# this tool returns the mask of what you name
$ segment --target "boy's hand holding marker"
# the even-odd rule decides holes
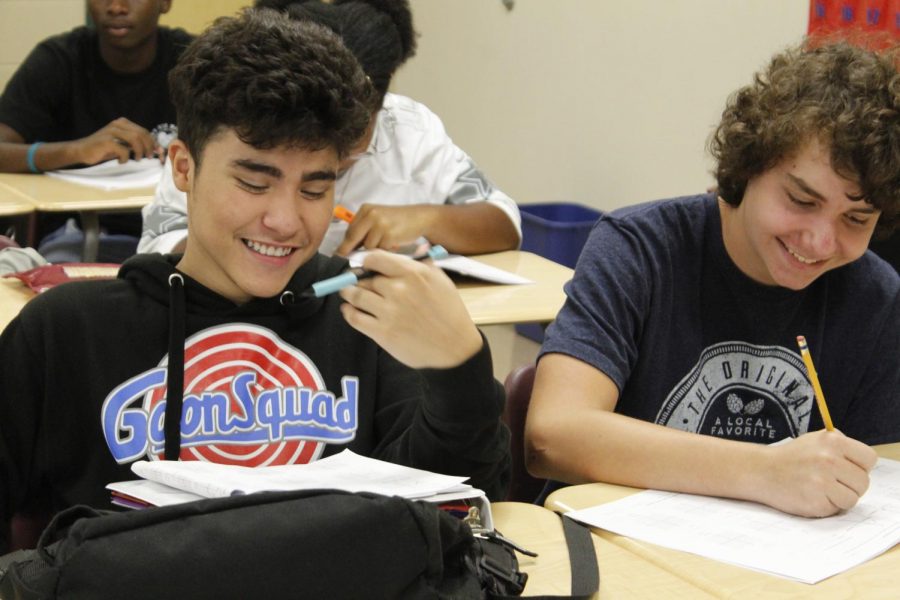
[[[483,342],[481,335],[472,321],[452,281],[442,270],[431,263],[427,255],[418,255],[419,260],[376,249],[366,256],[364,266],[365,272],[374,274],[358,280],[357,284],[341,288],[339,294],[345,302],[341,307],[344,318],[355,329],[372,339],[398,360],[412,368],[451,368],[461,364],[473,356],[482,348]]]
[[[355,267],[339,275],[315,283],[303,294],[307,296],[322,297],[338,291],[348,286],[355,285],[358,281],[378,275],[377,272],[368,270],[360,267]],[[439,259],[448,256],[447,251],[440,245],[430,247],[427,251],[408,257],[412,260],[418,261],[432,259]]]

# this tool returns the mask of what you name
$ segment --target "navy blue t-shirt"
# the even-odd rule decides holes
[[[621,391],[615,412],[674,428],[740,441],[769,443],[822,428],[822,422],[796,341],[798,334],[806,336],[835,427],[868,445],[900,441],[900,276],[870,251],[853,263],[826,273],[802,291],[762,285],[742,274],[725,251],[717,199],[711,194],[636,205],[604,215],[595,225],[577,265],[574,278],[566,285],[567,303],[548,330],[541,353],[564,353],[590,364],[609,376]]]

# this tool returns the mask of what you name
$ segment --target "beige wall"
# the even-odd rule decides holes
[[[252,0],[172,0],[172,6],[170,12],[162,17],[160,23],[172,27],[181,27],[192,33],[198,33],[204,29],[218,16],[235,14],[240,8],[252,5]]]
[[[40,41],[54,34],[63,32],[85,22],[85,8],[84,0],[0,0],[0,89],[4,88],[8,79],[34,46]]]
[[[394,90],[422,101],[440,115],[454,140],[474,157],[497,184],[520,202],[575,201],[605,209],[655,198],[702,191],[712,183],[704,144],[722,109],[725,98],[735,88],[744,84],[772,53],[800,39],[806,28],[809,0],[515,0],[513,11],[507,11],[500,0],[412,0],[420,51],[395,77]]]
[[[393,89],[424,102],[442,117],[451,135],[501,187],[520,202],[573,201],[604,208],[703,190],[712,183],[704,144],[730,91],[745,83],[772,53],[800,39],[806,27],[809,0],[515,0],[513,11],[507,11],[500,0],[411,0],[420,37],[418,54],[397,75]],[[84,22],[84,0],[0,0],[0,86],[38,40]],[[218,15],[233,13],[251,0],[173,0],[172,11],[162,22],[198,32]]]

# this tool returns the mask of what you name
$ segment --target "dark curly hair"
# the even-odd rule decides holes
[[[370,116],[369,103],[374,91],[354,58],[332,31],[312,23],[295,21],[274,10],[246,9],[238,17],[221,17],[188,47],[169,76],[170,94],[177,113],[178,132],[199,166],[203,150],[208,140],[222,128],[232,128],[242,141],[258,148],[271,148],[284,145],[313,150],[333,147],[341,158],[345,156],[364,132]]]
[[[311,21],[327,27],[340,36],[347,47],[357,59],[377,91],[371,107],[374,111],[380,108],[393,76],[397,69],[416,53],[416,34],[413,27],[411,8],[408,0],[338,0],[328,3],[317,0],[256,0],[255,6],[273,8],[285,11],[293,19]]]
[[[756,75],[752,84],[740,89],[729,98],[721,121],[709,142],[709,148],[717,163],[715,171],[719,195],[730,204],[739,206],[749,180],[771,168],[815,139],[830,149],[832,169],[841,176],[858,183],[864,199],[882,212],[876,232],[886,236],[896,228],[900,209],[900,77],[897,70],[898,48],[878,53],[844,42],[817,47],[808,46],[790,49],[774,57],[766,69]]]

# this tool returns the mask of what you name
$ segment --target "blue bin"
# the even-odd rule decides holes
[[[579,204],[567,203],[519,204],[522,221],[522,250],[532,252],[555,262],[574,268],[581,251],[595,222],[601,215],[600,211]],[[516,325],[516,332],[540,343],[543,339],[543,326],[536,324]]]
[[[522,221],[522,250],[529,251],[574,269],[578,257],[586,241],[592,227],[601,214],[599,211],[582,205],[569,203],[546,203],[519,205]]]

